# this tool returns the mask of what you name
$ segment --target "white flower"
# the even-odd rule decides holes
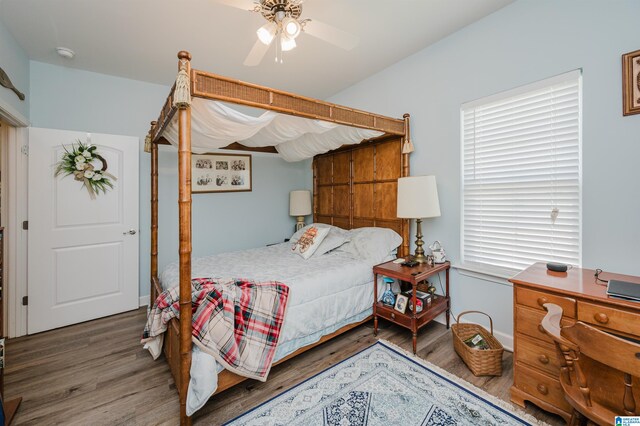
[[[76,163],[75,166],[77,170],[84,170],[84,164],[82,163]]]
[[[75,162],[78,163],[85,163],[86,160],[84,156],[83,155],[79,155],[75,157]]]
[[[103,177],[103,175],[99,173],[94,173],[93,177],[91,179],[95,181],[98,181],[102,179]]]
[[[86,170],[84,173],[84,177],[88,179],[90,179],[96,174],[91,170]]]
[[[83,150],[82,154],[85,158],[89,159],[92,155],[88,149],[84,151]]]

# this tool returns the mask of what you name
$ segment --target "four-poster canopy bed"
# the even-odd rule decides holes
[[[179,77],[171,90],[157,120],[152,122],[145,146],[151,154],[151,302],[162,292],[158,268],[158,144],[170,144],[165,132],[170,126],[174,127],[174,143],[178,149],[179,221],[179,321],[172,319],[166,333],[163,350],[175,380],[180,400],[180,424],[190,424],[191,420],[186,411],[187,388],[189,383],[192,348],[192,307],[191,296],[192,264],[191,193],[192,117],[191,98],[220,101],[259,108],[281,114],[368,131],[375,131],[377,136],[364,141],[350,141],[344,146],[313,156],[313,206],[314,222],[329,224],[346,229],[377,227],[394,229],[403,239],[398,249],[398,256],[409,254],[408,221],[396,217],[397,178],[409,175],[409,154],[412,150],[409,135],[409,114],[402,119],[390,118],[223,77],[190,68],[190,53],[181,50],[178,55]],[[312,343],[299,348],[274,364],[285,361],[370,319],[370,315],[363,320],[344,326]],[[218,393],[246,379],[224,369],[218,376]],[[248,146],[235,142],[220,147],[226,149],[271,152],[279,152],[272,146]]]

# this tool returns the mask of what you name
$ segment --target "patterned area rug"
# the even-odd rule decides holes
[[[385,341],[380,341],[372,346],[279,395],[228,423],[230,425],[303,425],[307,426],[324,425],[426,425],[533,425],[543,424],[531,416],[440,369],[432,364],[420,359]]]

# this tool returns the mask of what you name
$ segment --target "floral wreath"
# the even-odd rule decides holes
[[[65,152],[56,166],[55,176],[62,174],[66,177],[73,174],[76,181],[81,181],[90,194],[91,199],[96,199],[96,195],[101,192],[105,193],[114,187],[112,180],[117,180],[116,177],[107,172],[107,163],[105,159],[97,153],[97,147],[90,144],[84,144],[79,140],[77,140],[77,146],[72,143],[70,149],[63,145]],[[102,163],[101,169],[97,170],[92,163],[97,160]]]

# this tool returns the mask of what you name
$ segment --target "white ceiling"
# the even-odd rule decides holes
[[[273,46],[258,67],[243,66],[243,61],[256,40],[255,30],[265,22],[261,15],[227,6],[213,0],[0,0],[0,18],[31,59],[39,61],[156,83],[170,85],[175,78],[177,64],[176,53],[185,49],[192,53],[195,68],[313,97],[326,98],[514,1],[512,0],[305,0],[302,18],[314,18],[357,35],[361,40],[353,51],[345,51],[303,33],[298,39],[298,48],[285,53],[283,65],[274,63],[275,52]],[[54,49],[60,45],[76,51],[76,57],[69,61],[58,57]]]

